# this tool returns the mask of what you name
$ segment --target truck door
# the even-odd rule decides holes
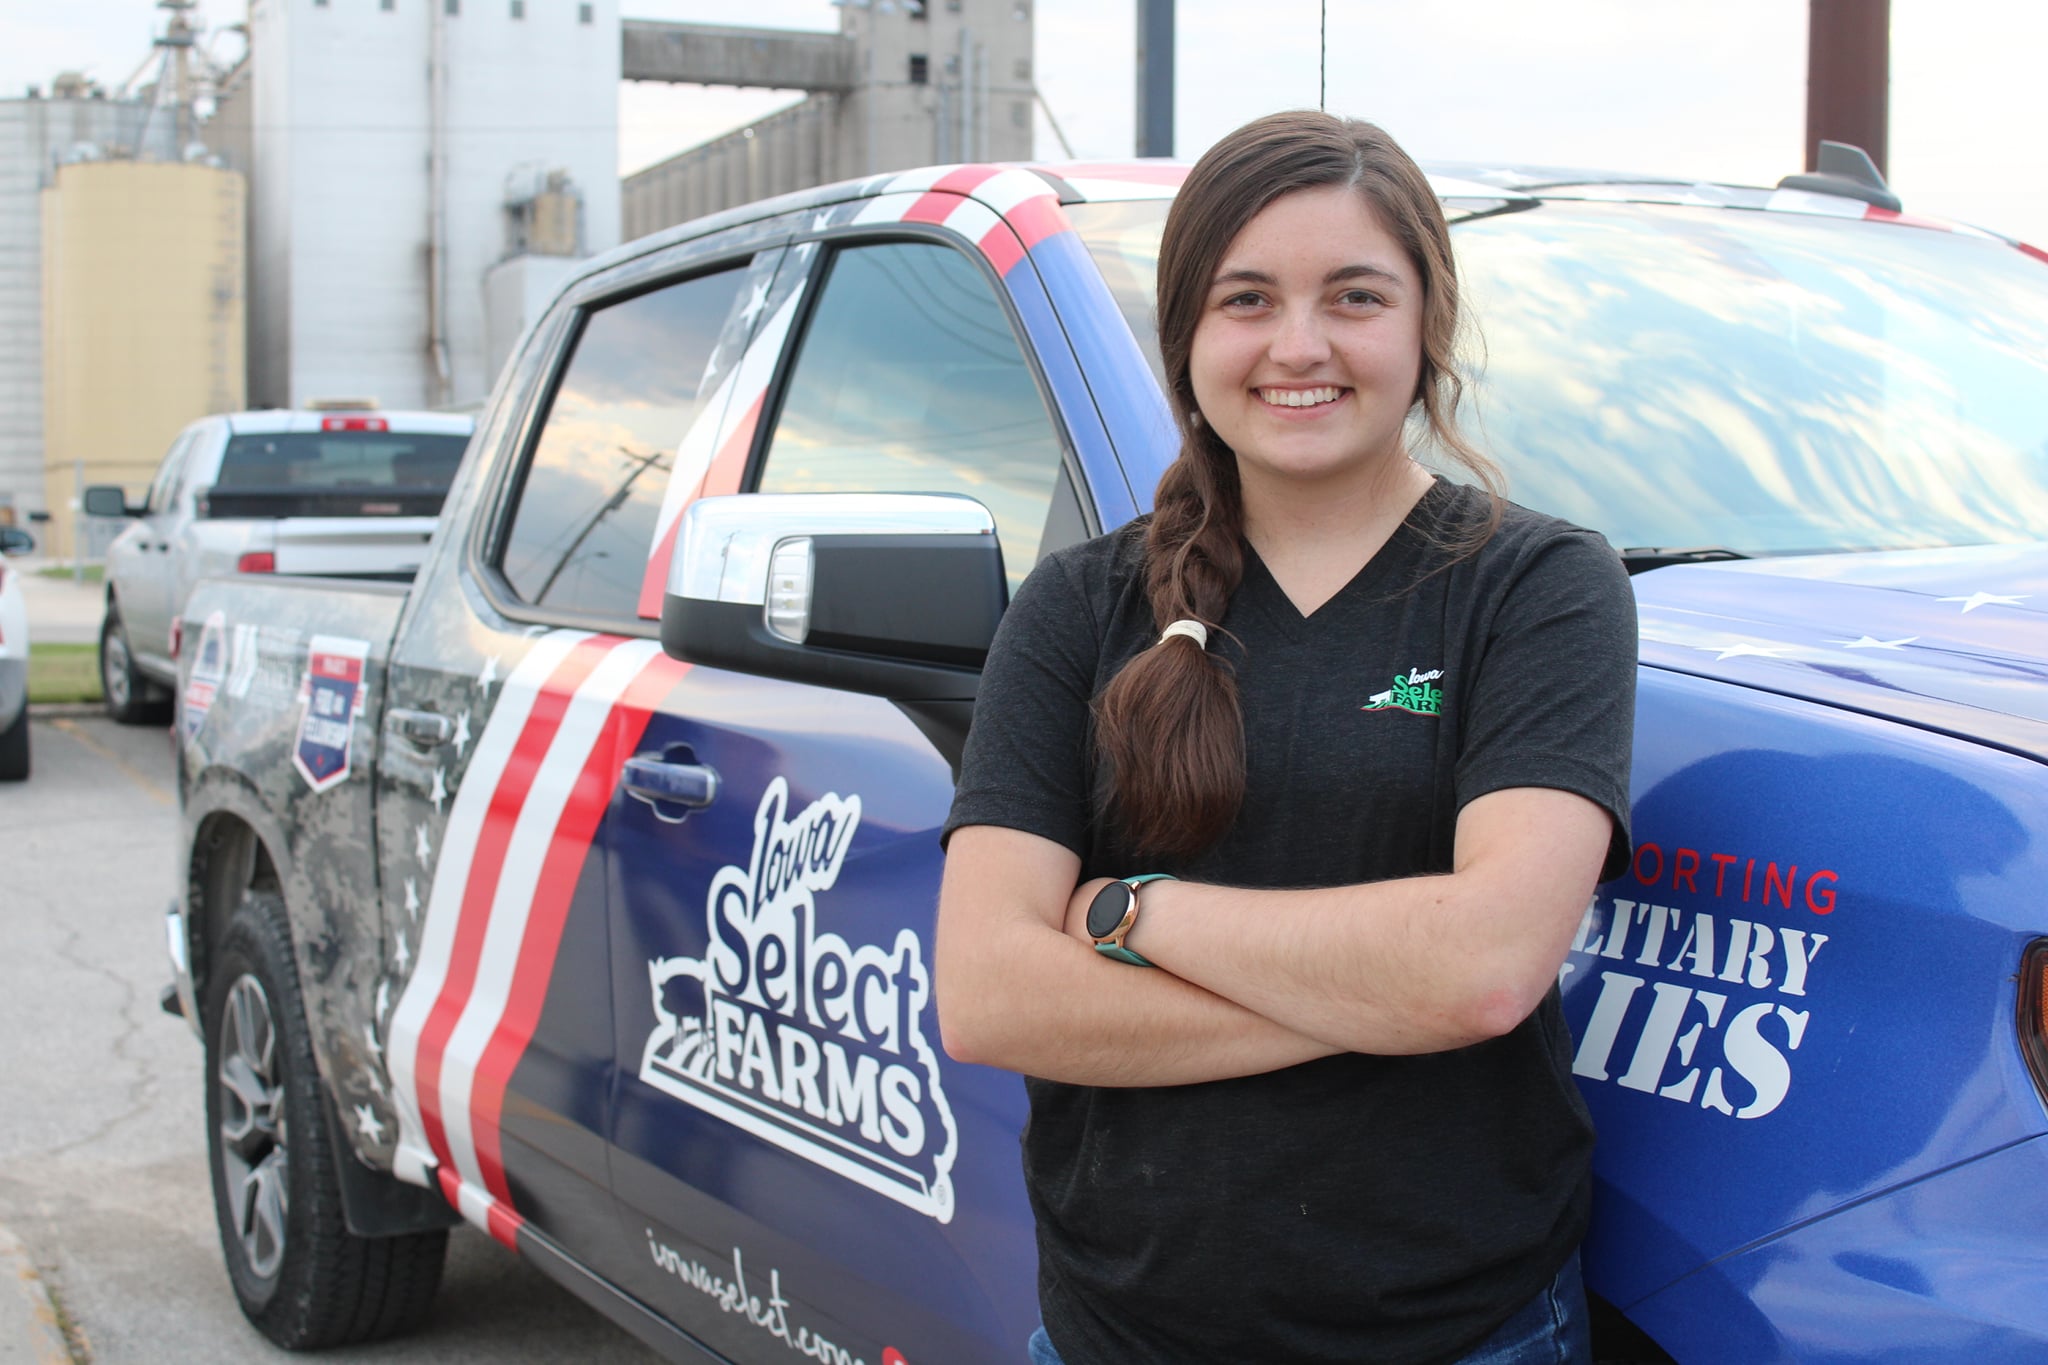
[[[1026,1101],[1017,1077],[944,1058],[931,1003],[931,940],[952,776],[947,763],[906,715],[885,700],[696,667],[667,696],[641,736],[625,784],[631,797],[608,824],[618,1051],[614,1179],[634,1268],[624,1286],[733,1360],[775,1360],[784,1354],[924,1364],[1021,1357],[1035,1314],[1033,1242],[1016,1149]],[[761,492],[955,491],[979,498],[994,513],[1013,590],[1043,551],[1089,534],[1072,453],[1001,282],[985,260],[942,234],[904,230],[794,249],[811,270],[756,346],[795,336],[785,356],[749,354],[748,365],[778,364],[744,485]]]
[[[551,313],[502,387],[476,448],[486,468],[466,470],[443,515],[448,533],[417,582],[395,654],[382,750],[379,832],[390,972],[403,989],[376,996],[399,1119],[395,1169],[437,1186],[469,1219],[525,1253],[565,1255],[607,1277],[618,1252],[607,1155],[613,1040],[604,861],[589,855],[647,713],[680,673],[636,615],[642,565],[670,468],[694,423],[716,420],[727,391],[707,376],[723,333],[745,334],[742,294],[754,257],[748,250],[679,278],[653,279],[639,262],[589,280]]]

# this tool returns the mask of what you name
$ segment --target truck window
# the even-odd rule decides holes
[[[153,514],[160,514],[170,510],[185,458],[193,444],[198,428],[194,427],[181,433],[163,460],[149,490],[146,501],[147,510]]]
[[[927,242],[889,242],[843,250],[834,260],[799,351],[758,484],[760,492],[942,492],[967,494],[985,504],[995,519],[1012,592],[1042,552],[1083,534],[1071,484],[1062,475],[1062,443],[1004,310],[987,278],[958,250]]]
[[[376,491],[431,490],[446,493],[469,440],[467,434],[369,430],[243,434],[231,437],[222,456],[216,489],[277,490],[367,489]]]
[[[203,485],[200,481],[204,471],[212,463],[206,456],[217,444],[219,437],[218,428],[209,423],[194,428],[184,443],[180,470],[172,484],[167,487],[167,506],[188,505],[192,494]]]
[[[503,575],[518,597],[531,604],[610,619],[634,619],[647,554],[676,450],[711,390],[704,372],[744,279],[745,270],[737,268],[695,278],[595,310],[586,318],[523,475],[501,562]]]

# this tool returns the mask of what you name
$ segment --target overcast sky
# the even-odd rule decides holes
[[[1767,183],[1802,167],[1807,11],[1805,0],[1329,0],[1328,107],[1381,122],[1419,158],[1533,162]],[[1890,180],[1910,211],[1967,219],[2048,245],[2048,5],[2038,0],[1893,0]],[[1232,126],[1265,112],[1317,102],[1319,0],[1178,0],[1177,153],[1192,157]],[[1078,155],[1121,157],[1133,151],[1134,8],[1131,0],[1036,0],[1036,65],[1040,89]],[[0,0],[0,92],[11,96],[68,68],[117,86],[145,59],[162,14],[153,0]],[[790,102],[790,94],[632,84],[621,86],[621,168],[631,171]],[[826,0],[747,0],[746,24],[836,30],[839,12]],[[621,0],[627,16],[733,22],[732,0]],[[202,0],[198,15],[216,26],[243,18],[245,0]],[[1059,147],[1041,114],[1037,154],[1058,158]]]

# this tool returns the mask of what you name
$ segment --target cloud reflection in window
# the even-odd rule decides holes
[[[708,394],[704,370],[734,304],[744,271],[732,269],[657,290],[596,311],[587,320],[539,437],[503,557],[504,575],[524,601],[607,618],[633,618],[646,556],[677,448]]]
[[[2048,525],[2048,277],[2037,263],[1996,242],[1873,224],[1714,210],[1551,204],[1537,211],[1466,225],[1455,238],[1467,296],[1483,325],[1487,357],[1476,404],[1487,446],[1508,470],[1516,499],[1600,529],[1621,546],[1725,545],[1755,554],[2037,539]]]

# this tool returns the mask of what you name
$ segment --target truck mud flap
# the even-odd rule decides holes
[[[461,1222],[459,1215],[434,1191],[402,1182],[390,1173],[367,1166],[355,1153],[348,1134],[341,1129],[334,1096],[323,1087],[327,1123],[348,1230],[357,1237],[380,1238],[454,1227]]]

